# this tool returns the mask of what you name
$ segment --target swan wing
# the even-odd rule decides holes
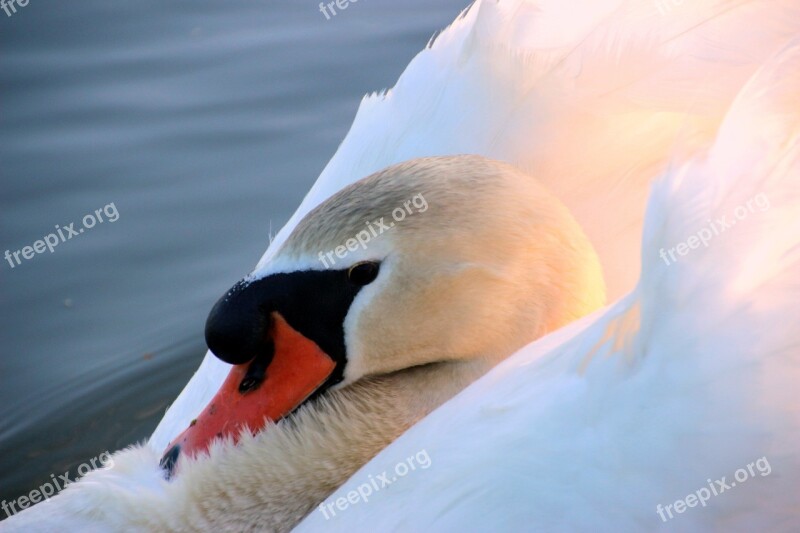
[[[800,73],[800,37],[761,68],[738,94],[710,149],[672,167],[652,186],[642,238],[642,275],[635,289],[615,304],[527,346],[407,432],[364,467],[304,521],[295,531],[353,531],[366,524],[374,531],[651,531],[668,522],[679,531],[797,531],[800,520],[796,505],[800,495],[800,407],[795,397],[800,381],[800,331],[795,324],[800,310]],[[660,253],[685,243],[687,252],[668,264]]]

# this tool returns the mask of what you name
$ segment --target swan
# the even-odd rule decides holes
[[[668,170],[653,186],[642,241],[642,275],[634,290],[617,302],[540,339],[507,358],[480,380],[402,435],[339,488],[294,530],[299,533],[322,531],[653,531],[665,526],[676,531],[753,531],[792,532],[800,529],[800,411],[796,392],[800,382],[800,333],[797,329],[800,259],[800,34],[765,65],[742,88],[709,149]],[[710,234],[707,248],[700,243],[674,262],[664,260],[663,249]],[[423,452],[424,464],[412,472],[409,463]],[[373,477],[391,473],[386,483],[372,484]]]
[[[770,56],[796,34],[800,21],[800,9],[793,0],[692,0],[664,13],[651,0],[475,1],[413,59],[392,90],[365,96],[345,139],[287,224],[277,234],[252,273],[257,276],[301,219],[320,203],[356,180],[394,164],[420,157],[471,153],[508,162],[533,175],[565,204],[588,236],[600,258],[609,299],[614,302],[634,288],[640,271],[640,243],[649,184],[673,161],[708,146],[741,87]],[[230,368],[208,351],[200,367],[158,425],[148,443],[160,452],[196,417],[222,384]],[[760,27],[759,33],[743,39],[750,27]]]
[[[535,179],[512,166],[476,155],[421,158],[389,167],[340,191],[304,217],[259,278],[248,278],[224,295],[209,315],[205,337],[216,355],[235,365],[220,392],[194,423],[174,442],[166,456],[176,473],[168,482],[152,462],[150,470],[160,488],[139,508],[140,495],[120,487],[112,505],[91,509],[91,515],[120,530],[138,526],[147,530],[288,530],[361,466],[400,434],[510,354],[545,333],[560,328],[604,305],[605,295],[601,266],[591,245],[567,209]],[[364,230],[366,220],[394,225],[362,247],[352,247],[339,265],[323,268],[318,251],[333,249]],[[98,491],[103,500],[110,499],[108,480],[92,483],[92,475],[70,489],[75,494]],[[246,436],[266,415],[277,421],[302,404],[300,412],[253,437]],[[408,213],[403,206],[412,198],[424,198],[424,210]],[[239,441],[240,447],[227,449],[213,439],[219,436]],[[248,377],[257,382],[259,371],[268,373],[250,391],[240,392]],[[210,446],[219,448],[207,460],[191,461]],[[114,463],[124,470],[125,457],[115,456]],[[320,401],[303,402],[314,393]],[[56,501],[72,497],[67,490]]]
[[[764,65],[785,64],[770,57],[797,32],[800,16],[790,2],[697,1],[661,15],[651,2],[476,2],[414,59],[393,90],[365,98],[342,146],[249,277],[223,297],[209,316],[209,343],[227,363],[210,353],[147,444],[114,454],[113,467],[92,472],[54,498],[1,524],[7,530],[288,530],[307,515],[299,529],[352,528],[367,516],[378,529],[504,525],[517,530],[528,519],[562,528],[621,524],[628,529],[652,529],[654,522],[640,517],[666,488],[694,488],[688,475],[707,463],[709,475],[752,461],[733,452],[711,454],[703,437],[670,449],[679,436],[703,426],[737,436],[737,451],[754,451],[749,434],[796,435],[796,414],[785,392],[795,375],[790,357],[760,368],[734,344],[720,341],[722,333],[773,322],[765,350],[786,348],[793,340],[778,316],[792,311],[787,298],[756,298],[791,289],[791,265],[777,260],[794,247],[792,185],[751,164],[783,158],[786,173],[793,170],[790,138],[778,120],[786,104],[762,123],[746,108],[771,87],[797,88],[791,76],[770,76]],[[763,424],[697,425],[640,425],[652,439],[642,441],[661,454],[648,470],[633,451],[640,439],[621,440],[619,455],[633,459],[630,468],[592,453],[605,434],[589,440],[580,423],[606,410],[650,402],[658,365],[636,367],[648,346],[671,347],[669,340],[682,331],[709,338],[705,349],[723,348],[738,356],[736,369],[758,368],[783,380],[762,403]],[[304,388],[282,392],[273,422],[254,436],[241,424],[221,428],[209,412],[214,405],[235,405],[237,387],[271,378],[243,361],[248,347],[265,348],[263,336],[250,335],[246,344],[234,332],[268,332],[304,353]],[[729,239],[719,235],[701,268],[688,269],[700,251],[668,267],[643,254],[657,242],[671,248],[689,224],[730,203],[736,185],[755,191],[758,177],[772,180],[770,214]],[[250,312],[256,294],[280,300],[272,280],[311,271],[344,279],[370,279],[339,312],[343,334],[311,333],[297,321],[312,319],[316,308],[282,308],[256,324]],[[412,456],[423,449],[432,457],[431,476],[410,477],[330,520],[313,509],[388,465],[387,458]],[[708,320],[696,326],[682,313],[688,293],[703,296],[707,313],[715,318],[721,291],[701,291],[715,259],[731,266],[722,280],[753,300],[726,300],[759,309],[729,322]],[[427,211],[414,213],[328,269],[318,259],[419,194],[426,199]],[[776,282],[760,293],[752,285],[764,262],[750,262],[749,278],[734,244],[760,242],[769,248]],[[784,439],[764,439],[763,454],[777,458],[789,480],[798,469]],[[621,486],[620,472],[651,474],[637,498],[609,500]],[[703,453],[678,475],[665,475],[671,449],[686,451],[703,444]],[[740,517],[720,498],[724,512],[678,517],[687,529]],[[785,482],[763,492],[788,525],[786,499],[797,495]],[[306,299],[336,308],[316,283],[305,278]],[[714,164],[706,170],[695,154],[715,141]],[[674,178],[656,182],[644,224],[645,197],[654,179],[668,168]],[[784,224],[786,237],[766,239],[766,220]],[[542,485],[518,484],[528,492],[514,493],[515,468]],[[618,425],[634,434],[642,416],[626,419],[621,408]],[[611,378],[640,368],[647,377],[620,383]],[[760,123],[774,137],[740,136]],[[739,35],[744,27],[760,27],[759,35],[745,42]],[[489,464],[500,455],[509,459],[494,474]],[[572,501],[586,504],[584,512],[563,511]],[[603,309],[603,278],[613,305]],[[682,396],[661,391],[670,407]],[[733,169],[753,168],[750,182]],[[734,166],[719,154],[740,153]],[[170,480],[158,464],[164,451]],[[717,357],[704,367],[707,384]],[[545,275],[530,283],[530,267]],[[713,421],[711,410],[691,420]],[[453,452],[471,445],[474,455]],[[610,386],[619,396],[599,395]]]

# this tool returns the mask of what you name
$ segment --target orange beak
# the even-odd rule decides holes
[[[235,443],[244,429],[254,434],[264,428],[268,421],[277,421],[291,413],[324,384],[334,371],[336,363],[312,341],[293,329],[279,313],[273,312],[271,334],[274,345],[274,356],[265,369],[258,359],[247,363],[233,366],[228,376],[215,396],[189,427],[170,443],[162,460],[162,466],[171,474],[179,455],[187,454],[190,458],[207,451],[214,439],[231,437]]]

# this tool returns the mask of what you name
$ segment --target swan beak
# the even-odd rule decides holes
[[[182,434],[170,443],[161,461],[161,465],[170,477],[180,456],[187,455],[193,458],[196,454],[206,452],[215,439],[231,438],[236,443],[243,431],[258,432],[270,421],[277,421],[297,408],[327,381],[336,367],[336,363],[313,342],[291,327],[279,313],[273,311],[270,335],[274,346],[273,354],[264,354],[244,364],[234,365],[220,389],[201,413]]]

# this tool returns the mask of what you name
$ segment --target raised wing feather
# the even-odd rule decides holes
[[[800,408],[795,398],[800,381],[800,330],[795,326],[800,309],[800,90],[800,38],[761,69],[738,95],[710,151],[674,168],[655,184],[650,199],[642,249],[643,274],[635,290],[615,305],[524,348],[402,436],[327,500],[331,504],[386,472],[391,483],[345,509],[313,512],[296,531],[350,531],[362,523],[377,531],[615,531],[654,530],[666,521],[677,531],[796,531],[800,520],[796,505],[800,494]],[[668,264],[660,254],[695,236],[700,244]],[[430,465],[399,476],[395,466],[423,453]],[[692,494],[694,506],[677,511],[673,503]],[[710,229],[706,247],[699,239]]]
[[[683,158],[709,143],[738,89],[770,53],[787,40],[800,20],[800,8],[787,1],[695,0],[678,5],[670,0],[602,1],[478,1],[413,60],[392,90],[365,97],[349,133],[291,220],[278,234],[255,270],[255,276],[279,247],[303,215],[339,189],[391,163],[427,155],[474,153],[511,162],[525,169],[552,188],[582,224],[599,253],[613,301],[631,289],[638,277],[641,229],[649,183],[680,153]],[[149,442],[159,451],[196,416],[220,385],[229,368],[208,353],[196,374],[165,415]]]

